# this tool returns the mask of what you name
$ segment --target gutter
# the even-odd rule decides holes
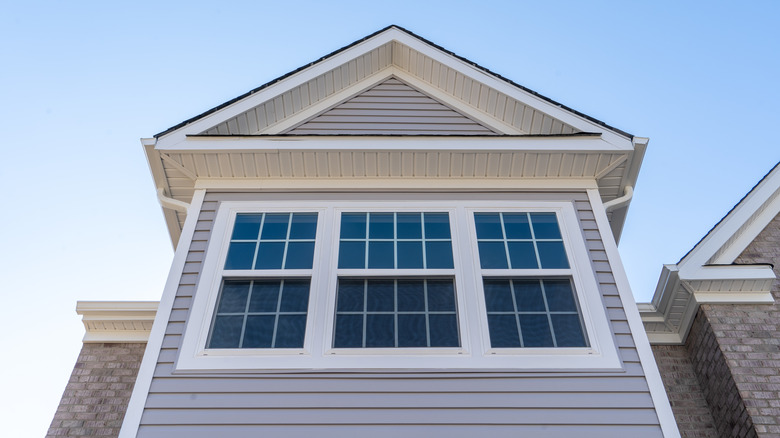
[[[190,204],[165,196],[164,192],[164,188],[160,187],[157,190],[158,201],[162,207],[185,213],[189,210]]]

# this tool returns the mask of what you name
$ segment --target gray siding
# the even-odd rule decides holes
[[[496,134],[489,129],[394,78],[390,79],[336,106],[288,131],[291,134],[393,134],[416,135],[491,135]]]
[[[317,194],[208,194],[201,211],[139,430],[139,437],[274,436],[394,436],[472,436],[487,433],[497,436],[604,436],[659,437],[661,432],[649,392],[595,220],[586,193],[548,193],[473,194],[480,199],[573,200],[577,208],[594,270],[625,368],[622,373],[476,373],[397,373],[201,374],[173,375],[172,371],[218,203],[222,200],[277,199],[343,199],[345,195]],[[460,199],[457,194],[351,194],[349,199]]]

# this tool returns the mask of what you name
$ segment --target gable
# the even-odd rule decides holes
[[[311,119],[283,133],[301,135],[313,134],[324,135],[330,134],[369,135],[374,134],[457,135],[494,135],[496,132],[452,109],[395,78],[390,78]]]

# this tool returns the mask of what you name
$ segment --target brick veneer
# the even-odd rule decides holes
[[[84,344],[53,420],[47,433],[46,437],[83,436],[116,437],[119,432],[145,349],[146,343],[95,343]]]

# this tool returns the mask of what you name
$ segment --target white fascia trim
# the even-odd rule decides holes
[[[646,333],[621,260],[615,239],[608,233],[603,233],[602,239],[627,319],[633,340],[642,365],[650,392],[664,437],[669,438],[677,438],[681,436],[675,419]],[[609,229],[609,223],[598,190],[589,189],[588,194],[599,229]]]
[[[770,292],[744,292],[737,295],[731,293],[709,292],[697,292],[694,294],[695,300],[698,304],[770,304],[774,303],[774,298]]]
[[[81,315],[86,332],[83,338],[83,343],[114,342],[146,342],[149,334],[148,328],[153,321],[159,302],[147,301],[79,301],[76,308],[77,314]]]
[[[209,151],[224,153],[252,151],[263,151],[267,152],[283,150],[314,151],[343,151],[350,150],[361,151],[372,150],[395,151],[410,150],[422,152],[427,151],[465,151],[478,152],[501,151],[529,151],[571,153],[627,153],[633,150],[608,143],[601,136],[573,134],[569,136],[469,137],[431,136],[426,137],[406,136],[302,136],[298,137],[286,136],[188,136],[185,141],[169,146],[158,145],[157,150],[184,153],[191,153]]]
[[[696,268],[681,268],[679,272],[680,278],[685,281],[728,280],[775,280],[775,275],[770,265],[726,265],[724,266],[700,266]]]
[[[405,191],[409,190],[420,191],[455,191],[459,192],[478,191],[509,191],[538,189],[567,190],[597,189],[597,183],[591,179],[520,179],[498,178],[491,179],[479,178],[468,179],[464,178],[391,178],[298,179],[286,178],[237,180],[237,179],[215,179],[202,178],[195,183],[195,189],[226,190],[304,191],[347,191],[351,192],[368,191]],[[356,188],[356,180],[360,182]]]
[[[199,214],[205,195],[205,190],[196,190],[193,197],[182,232],[180,243],[176,249],[173,261],[158,309],[144,355],[118,438],[132,438],[136,437],[156,365],[178,288],[180,278],[183,272],[187,254],[190,246]]]
[[[684,343],[679,333],[660,333],[648,332],[647,334],[649,341],[652,345],[680,345]]]

